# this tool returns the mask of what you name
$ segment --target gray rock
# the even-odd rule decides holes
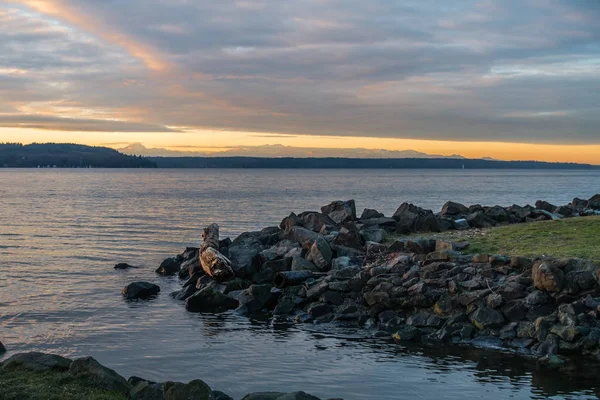
[[[68,369],[71,374],[87,377],[89,381],[101,388],[111,391],[114,391],[125,394],[129,394],[131,387],[127,380],[118,374],[113,370],[106,367],[97,362],[93,357],[85,357],[73,361]]]
[[[502,326],[505,321],[505,319],[502,314],[495,310],[485,307],[483,307],[478,309],[470,315],[470,319],[472,323],[480,329],[490,328],[494,328]]]
[[[64,371],[68,370],[72,361],[58,355],[35,352],[30,352],[28,353],[18,353],[13,355],[3,362],[2,367],[4,369],[21,368],[35,372],[39,372],[51,370]]]
[[[164,276],[170,276],[175,275],[179,272],[181,267],[182,259],[177,257],[171,257],[163,261],[156,271],[157,274]]]
[[[385,238],[387,234],[387,232],[383,229],[372,228],[368,228],[361,231],[360,233],[365,242],[372,242],[381,243]]]
[[[365,208],[362,213],[360,219],[363,220],[367,219],[380,218],[384,217],[384,214],[381,213],[373,209],[371,209]]]
[[[442,206],[441,215],[444,216],[449,216],[454,217],[454,216],[467,214],[469,211],[467,207],[459,203],[449,201]]]
[[[149,298],[156,295],[160,292],[160,286],[147,282],[133,282],[125,287],[122,291],[122,295],[127,299],[144,299]]]
[[[330,265],[333,255],[332,249],[327,241],[324,237],[319,235],[311,247],[309,254],[312,261],[320,270],[326,270],[329,265]]]

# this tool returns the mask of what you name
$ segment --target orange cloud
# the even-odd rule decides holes
[[[107,27],[97,20],[86,15],[73,8],[64,4],[62,0],[7,0],[10,2],[22,4],[35,11],[69,23],[82,29],[112,44],[117,45],[123,48],[134,57],[140,60],[151,70],[157,72],[163,71],[169,68],[168,64],[158,52],[150,47],[126,35],[115,30],[113,26]]]

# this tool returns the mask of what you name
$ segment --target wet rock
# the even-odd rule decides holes
[[[343,304],[344,302],[344,298],[339,292],[333,291],[327,291],[321,296],[321,300],[322,302],[338,306]]]
[[[559,268],[548,262],[543,262],[534,264],[532,271],[532,277],[536,288],[548,292],[552,292],[556,293],[562,290],[564,283],[564,272]]]
[[[7,351],[6,348],[2,342],[0,342],[0,354],[2,354],[6,352]]]
[[[286,315],[291,313],[296,307],[296,303],[295,296],[287,295],[280,298],[273,312],[274,315]]]
[[[171,276],[175,275],[179,273],[181,267],[182,259],[178,257],[172,257],[164,260],[156,271],[156,273],[162,276]]]
[[[197,292],[197,290],[194,286],[190,285],[183,288],[182,290],[173,292],[170,294],[173,299],[183,301],[185,300]]]
[[[125,287],[122,291],[122,294],[125,298],[130,300],[135,299],[145,299],[150,298],[157,295],[160,291],[160,286],[147,282],[133,282]]]
[[[321,303],[317,303],[312,305],[307,309],[307,312],[314,318],[318,318],[331,313],[333,311],[333,307],[329,304]]]
[[[571,326],[555,325],[550,329],[550,333],[555,335],[568,342],[572,342],[584,335],[585,335],[589,332],[589,328],[577,326]]]
[[[11,356],[0,365],[0,368],[5,369],[22,368],[30,371],[39,372],[52,370],[59,371],[67,371],[72,361],[60,356],[52,354],[47,354],[36,352],[30,352],[28,353],[18,353]]]
[[[323,280],[321,281],[316,283],[309,287],[306,291],[306,295],[307,299],[316,299],[318,298],[329,289],[329,283]]]
[[[175,382],[169,382],[165,383],[165,389],[164,400],[181,400],[185,399],[204,400],[213,400],[212,391],[208,385],[201,380],[195,380],[186,384]]]
[[[211,287],[207,287],[200,290],[186,300],[186,309],[191,312],[204,312],[217,313],[236,308],[239,306],[239,301],[220,292]]]
[[[505,319],[502,314],[495,310],[487,307],[483,307],[478,309],[470,315],[470,320],[477,328],[481,329],[490,328],[494,328],[502,326],[505,321]]]
[[[133,266],[127,263],[119,263],[114,266],[114,269],[119,270],[134,269],[139,268],[134,266]]]
[[[276,303],[278,295],[271,291],[273,285],[266,284],[261,285],[253,285],[234,296],[236,300],[238,300],[240,305],[237,311],[243,314],[252,314],[271,309]]]
[[[119,375],[113,370],[106,367],[97,362],[93,357],[86,357],[84,358],[76,359],[69,365],[69,372],[74,375],[85,376],[96,385],[106,390],[122,393],[127,395],[132,388],[125,378]]]
[[[502,312],[507,319],[512,322],[516,322],[520,321],[524,319],[528,311],[522,301],[517,300],[513,300],[506,303],[502,308]]]
[[[292,258],[291,269],[291,271],[307,271],[318,272],[320,271],[312,262],[305,259],[300,256],[296,256]]]
[[[331,248],[329,244],[326,239],[322,236],[318,236],[313,244],[310,249],[309,255],[312,261],[319,270],[325,270],[328,268],[333,257],[333,253]]]
[[[413,326],[407,325],[392,335],[392,337],[396,342],[415,341],[419,339],[420,335],[420,331],[417,327]]]

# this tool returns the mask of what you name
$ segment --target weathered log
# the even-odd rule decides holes
[[[203,234],[203,243],[200,249],[200,262],[203,270],[211,277],[215,280],[221,282],[234,278],[234,273],[231,267],[231,262],[229,259],[219,252],[219,227],[215,222],[205,228]]]
[[[292,286],[300,284],[305,281],[313,277],[317,276],[321,276],[324,274],[315,273],[311,271],[305,270],[299,271],[288,271],[278,272],[275,276],[273,282],[275,286],[279,288],[283,288],[287,286]]]

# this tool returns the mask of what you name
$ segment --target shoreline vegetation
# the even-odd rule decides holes
[[[354,200],[332,202],[319,210],[288,215],[279,225],[244,233],[233,239],[219,237],[219,226],[214,223],[205,228],[201,246],[164,260],[155,272],[161,276],[179,276],[182,289],[169,294],[191,312],[212,313],[235,312],[242,315],[273,318],[277,322],[331,326],[356,329],[391,346],[458,346],[504,352],[534,360],[542,370],[569,373],[570,366],[577,358],[600,362],[600,245],[596,242],[600,231],[600,193],[588,199],[575,198],[570,204],[557,206],[541,200],[533,206],[468,206],[448,201],[439,214],[404,202],[390,218],[371,208],[357,214]],[[210,389],[204,381],[154,383],[133,376],[128,381],[90,357],[74,361],[42,353],[13,354],[0,365],[0,397],[8,399],[77,399],[110,400],[195,399],[228,400],[232,397]],[[146,282],[132,282],[123,289],[124,301],[150,301],[160,293],[160,286]],[[243,400],[319,400],[303,392],[287,393],[255,393],[244,396]],[[135,266],[120,262],[114,270],[126,270]]]
[[[338,158],[248,157],[146,157],[123,154],[114,149],[81,145],[52,143],[23,145],[18,143],[0,143],[0,168],[156,168],[167,169],[171,168],[194,169],[221,168],[274,169],[497,169],[554,170],[558,169],[581,170],[600,170],[600,165],[570,163],[530,161],[504,161],[483,159],[443,158]]]

